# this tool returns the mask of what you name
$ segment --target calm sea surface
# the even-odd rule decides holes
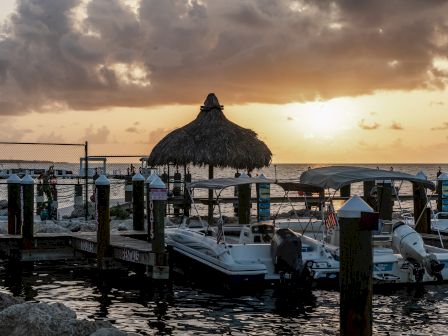
[[[126,272],[107,277],[113,281],[97,281],[95,271],[86,265],[48,264],[38,264],[29,269],[24,269],[20,276],[7,271],[4,264],[0,263],[0,290],[32,300],[47,302],[61,302],[75,310],[80,318],[109,320],[122,330],[137,332],[143,335],[329,335],[337,335],[339,327],[339,293],[333,289],[315,289],[311,292],[290,294],[270,288],[237,293],[227,290],[218,283],[211,281],[194,281],[184,278],[175,278],[167,286],[161,287],[139,278],[132,272]],[[414,286],[406,288],[375,289],[374,302],[374,335],[448,335],[448,284],[418,288]],[[281,178],[295,178],[309,165],[276,165],[263,170],[266,176]],[[439,165],[393,165],[394,170],[415,174],[421,170],[434,181]],[[194,178],[203,178],[207,174],[205,169],[192,170]],[[235,171],[217,170],[217,177],[233,175]],[[403,194],[410,194],[410,185],[402,185]],[[448,165],[442,165],[442,170],[448,171]],[[384,165],[379,168],[389,169],[391,165]],[[358,187],[354,186],[351,193],[355,193]]]

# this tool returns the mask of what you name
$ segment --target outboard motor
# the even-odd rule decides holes
[[[414,229],[402,222],[397,222],[393,227],[392,243],[395,248],[403,257],[414,265],[414,274],[418,282],[422,280],[424,271],[425,269],[429,275],[434,277],[439,281],[443,280],[441,273],[445,265],[439,262],[434,254],[427,253],[421,235],[417,233]]]
[[[277,230],[273,236],[271,243],[271,256],[274,262],[275,268],[275,272],[283,275],[290,274],[292,279],[300,279],[304,274],[304,265],[302,259],[302,243],[299,235],[298,235],[293,231],[287,228]]]

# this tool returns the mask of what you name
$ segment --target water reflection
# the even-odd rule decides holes
[[[208,280],[208,285],[178,278],[167,284],[161,284],[147,279],[136,273],[126,271],[110,273],[100,278],[94,269],[85,265],[52,265],[38,264],[34,267],[7,267],[0,263],[0,290],[5,290],[30,300],[49,302],[62,302],[76,311],[79,318],[98,319],[107,319],[123,330],[148,335],[201,335],[205,334],[242,335],[274,335],[278,334],[337,335],[339,327],[339,293],[333,290],[293,291],[289,289],[270,288],[266,289],[254,288],[249,291],[235,291]],[[401,334],[444,335],[448,324],[445,317],[448,312],[448,285],[398,288],[383,289],[374,295],[374,335]]]

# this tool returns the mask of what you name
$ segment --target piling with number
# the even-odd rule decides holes
[[[97,264],[98,268],[102,269],[104,259],[109,256],[110,242],[110,182],[105,175],[101,175],[95,182],[96,189],[97,215],[98,226],[97,231]]]
[[[21,228],[22,224],[21,217],[21,179],[17,175],[13,174],[7,179],[8,199],[8,234],[21,234]]]
[[[34,181],[30,175],[26,175],[21,182],[22,186],[23,200],[23,226],[22,230],[23,238],[23,247],[26,249],[31,249],[32,245],[34,226]]]
[[[437,181],[437,192],[438,196],[437,201],[437,210],[440,212],[448,212],[448,175],[447,173],[443,173],[438,176]]]
[[[132,195],[133,203],[133,230],[144,230],[144,188],[145,180],[143,176],[139,172],[133,176],[132,180],[133,186],[133,197]]]
[[[251,196],[251,185],[249,184],[245,184],[243,185],[239,185],[238,188],[238,213],[239,223],[242,224],[249,224],[250,222],[250,218]],[[239,178],[246,178],[250,177],[246,174],[242,173]]]
[[[376,208],[375,202],[375,198],[372,195],[372,190],[373,190],[375,186],[375,182],[373,181],[364,181],[363,184],[363,198],[364,200],[370,207],[375,208]]]
[[[372,335],[372,299],[373,285],[372,276],[373,266],[372,243],[372,229],[376,229],[371,224],[372,222],[377,224],[378,218],[373,212],[372,208],[358,196],[354,196],[344,204],[339,211],[340,237],[340,335],[344,336],[353,335]]]

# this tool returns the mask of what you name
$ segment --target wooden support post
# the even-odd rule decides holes
[[[250,222],[250,218],[251,196],[251,185],[249,184],[244,184],[246,185],[242,185],[238,186],[238,212],[239,224],[249,224]],[[243,173],[240,176],[240,178],[246,178],[250,177],[247,174]]]
[[[143,176],[139,172],[133,176],[132,180],[133,186],[133,197],[132,195],[133,203],[133,230],[144,230],[144,188],[145,180]]]
[[[213,190],[211,189],[209,189],[208,194],[208,224],[211,225],[213,224],[213,207],[214,209],[213,202],[213,198],[214,200],[213,194]],[[211,179],[215,178],[214,177],[214,173],[213,166],[211,165],[209,165],[209,174],[208,178]]]
[[[350,185],[346,185],[340,188],[340,195],[341,197],[345,197],[350,198],[351,192],[351,185],[349,184]]]
[[[132,179],[132,175],[126,175],[125,180],[125,202],[127,203],[131,203],[132,201],[133,191],[132,187],[133,187]]]
[[[161,179],[157,176],[155,176],[149,185],[149,201],[150,205],[149,210],[150,214],[149,214],[151,225],[153,228],[153,235],[152,246],[153,252],[158,253],[156,254],[164,253],[165,249],[164,231],[165,209],[167,198],[167,191],[166,186]]]
[[[33,236],[34,226],[34,181],[30,175],[26,175],[21,182],[22,186],[23,202],[23,227],[22,231],[23,237],[23,249],[31,249],[32,247]]]
[[[21,217],[21,179],[17,175],[13,174],[7,179],[8,199],[8,234],[21,234],[21,228],[22,224]]]
[[[340,237],[340,335],[345,336],[372,335],[372,296],[373,288],[372,275],[373,267],[372,244],[372,230],[364,228],[361,219],[361,213],[372,213],[373,209],[358,196],[353,196],[350,200],[345,203],[339,211]]]
[[[173,187],[172,191],[174,200],[179,200],[181,194],[182,180],[182,176],[177,167],[176,172],[173,177]],[[176,202],[173,202],[173,213],[176,218],[180,215],[180,207],[181,209],[182,205]]]
[[[187,185],[192,182],[192,177],[191,173],[187,170],[185,165],[184,167],[184,192],[183,190],[184,198],[184,216],[189,217],[190,215],[191,203],[190,190],[188,186]]]
[[[101,175],[95,182],[96,190],[96,201],[98,226],[97,231],[97,265],[99,269],[103,269],[104,259],[109,256],[110,244],[110,182],[105,175]]]
[[[257,204],[257,221],[261,222],[262,221],[270,221],[270,184],[268,183],[264,184],[260,183],[256,184]],[[266,175],[262,174],[258,177],[261,179],[266,179]]]
[[[377,193],[378,195],[377,200],[378,204],[378,208],[380,219],[387,220],[392,220],[393,201],[392,198],[392,184],[391,180],[382,181],[377,184]]]
[[[151,205],[150,198],[150,185],[155,178],[157,178],[155,174],[151,173],[148,177],[145,182],[147,195],[146,194],[147,223],[147,241],[151,243],[153,239],[153,235],[154,229],[153,227],[154,217],[150,215],[152,214],[151,210],[153,205]]]
[[[428,201],[426,193],[426,190],[422,184],[418,183],[412,183],[413,195],[414,216],[415,224],[415,230],[420,233],[431,233],[431,222],[427,215],[426,211]],[[427,177],[421,170],[416,176],[424,180],[427,180]]]
[[[74,205],[75,209],[78,208],[82,207],[84,206],[83,197],[83,185],[79,183],[74,186]]]
[[[363,184],[363,198],[366,203],[371,207],[374,209],[376,209],[376,203],[375,199],[371,194],[373,189],[375,185],[375,182],[373,181],[364,181]]]
[[[39,215],[40,215],[44,205],[44,191],[42,183],[42,180],[39,176],[39,182],[37,185],[36,204],[36,214]]]

